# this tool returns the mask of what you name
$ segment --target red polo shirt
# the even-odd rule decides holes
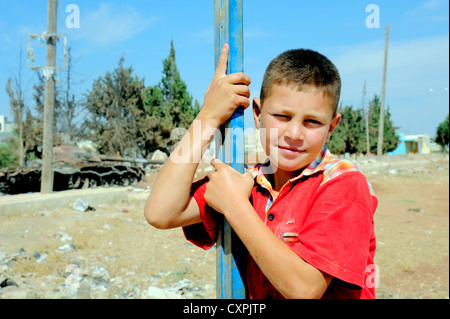
[[[274,200],[270,183],[265,176],[265,166],[259,164],[250,169],[255,178],[255,182],[250,199],[256,212],[269,228],[299,256],[307,263],[334,277],[322,298],[375,298],[375,266],[373,262],[376,246],[373,217],[378,202],[371,186],[357,165],[350,161],[333,158],[325,146],[320,155],[298,176],[287,182],[280,191],[278,196]],[[204,249],[210,249],[215,243],[216,232],[215,211],[206,204],[204,197],[207,177],[193,184],[191,192],[198,204],[203,224],[191,225],[183,228],[186,238],[196,245]],[[249,296],[256,299],[269,298],[283,298],[267,279],[254,260],[249,254],[247,268],[247,281]]]

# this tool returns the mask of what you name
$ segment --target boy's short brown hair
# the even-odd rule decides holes
[[[319,90],[332,101],[333,111],[333,116],[335,116],[340,96],[341,82],[339,72],[333,63],[327,58],[321,54],[315,51],[307,49],[296,49],[283,52],[271,61],[267,68],[263,79],[260,96],[261,105],[263,106],[264,98],[269,95],[271,86],[278,85],[294,86],[300,91],[304,91],[314,88]]]

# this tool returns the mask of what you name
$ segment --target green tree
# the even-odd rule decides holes
[[[13,167],[18,165],[18,157],[13,150],[12,144],[15,142],[19,142],[17,140],[13,140],[9,142],[4,144],[0,144],[0,168],[5,167]],[[13,145],[17,147],[19,145]]]
[[[351,106],[339,106],[338,111],[342,116],[340,123],[336,128],[327,144],[331,152],[336,154],[351,153],[366,153],[366,127],[364,115],[361,109],[354,110]],[[370,152],[375,154],[377,151],[380,105],[380,99],[376,94],[371,102],[370,100],[369,117],[369,130]],[[384,130],[383,153],[389,152],[395,150],[400,141],[396,131],[397,127],[394,126],[391,120],[391,115],[388,107],[384,116]]]
[[[379,96],[375,95],[372,101],[369,102],[369,129],[370,151],[375,154],[377,153],[378,135],[379,120],[380,108],[380,101]],[[399,137],[396,133],[397,127],[394,126],[391,120],[391,114],[388,106],[385,111],[384,118],[383,148],[383,154],[390,152],[396,149],[400,141]]]
[[[437,128],[436,133],[435,142],[440,145],[444,151],[446,145],[448,145],[450,141],[449,122],[449,115],[447,115],[446,119],[442,122],[441,122]]]
[[[342,154],[346,152],[351,153],[361,153],[365,151],[365,124],[363,115],[361,109],[354,110],[351,106],[346,106],[342,108],[342,106],[338,108],[338,113],[341,113],[341,120],[332,135],[327,145],[331,152],[337,154]]]
[[[196,100],[193,106],[193,98],[188,92],[186,83],[181,78],[176,64],[175,55],[175,51],[173,41],[171,41],[171,46],[168,58],[163,60],[163,76],[159,84],[159,88],[162,95],[162,104],[163,114],[166,119],[171,121],[175,127],[181,127],[188,128],[201,108]]]
[[[116,69],[111,74],[108,70],[104,77],[100,77],[94,81],[92,88],[86,96],[87,98],[85,104],[90,113],[89,119],[87,124],[90,130],[91,134],[90,138],[98,144],[100,153],[111,154],[120,153],[121,156],[131,156],[142,155],[142,148],[144,145],[144,140],[142,135],[141,120],[144,115],[143,100],[144,84],[144,80],[136,76],[132,77],[133,67],[124,68],[124,56],[122,56]]]
[[[163,62],[162,78],[158,84],[153,86],[147,87],[144,93],[144,108],[146,116],[143,125],[145,128],[145,147],[149,153],[159,149],[169,154],[173,146],[179,141],[171,137],[171,132],[177,128],[183,128],[188,129],[194,119],[200,110],[200,106],[197,100],[193,101],[192,96],[188,93],[186,83],[182,80],[176,64],[175,51],[172,40],[169,56]]]
[[[85,105],[89,111],[87,127],[90,131],[90,137],[99,147],[99,151],[103,153],[119,153],[124,156],[134,156],[139,155],[146,156],[158,149],[170,153],[172,146],[178,141],[171,138],[172,131],[176,128],[188,128],[201,108],[196,100],[193,104],[191,95],[187,91],[187,85],[181,78],[175,62],[175,52],[172,41],[169,57],[163,61],[163,76],[160,82],[156,85],[145,88],[143,79],[132,75],[133,67],[124,68],[124,57],[120,58],[119,65],[112,73],[108,72],[103,76],[94,81],[92,88],[86,95],[86,101]]]

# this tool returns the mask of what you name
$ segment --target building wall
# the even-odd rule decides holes
[[[389,153],[393,155],[402,154],[417,154],[415,153],[423,154],[427,154],[431,153],[431,145],[430,138],[427,134],[411,135],[406,135],[403,133],[399,133],[400,142],[396,150]]]

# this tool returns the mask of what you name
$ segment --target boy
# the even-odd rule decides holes
[[[201,138],[195,138],[193,124],[160,171],[145,208],[145,217],[151,225],[163,229],[182,226],[187,239],[205,249],[212,247],[215,241],[216,227],[214,215],[220,213],[224,215],[249,252],[247,267],[247,288],[251,298],[374,298],[374,265],[375,241],[373,217],[377,204],[377,199],[366,179],[357,166],[349,161],[334,159],[324,145],[342,117],[336,111],[340,95],[340,77],[336,68],[327,58],[312,50],[292,50],[282,53],[270,63],[264,76],[260,99],[253,98],[253,112],[256,128],[274,131],[278,134],[261,134],[261,142],[268,158],[267,163],[256,165],[243,175],[216,159],[211,162],[215,171],[196,183],[192,183],[197,166],[205,149],[217,128],[227,120],[238,106],[248,107],[250,78],[244,73],[225,75],[229,47],[224,45],[214,76],[206,92],[203,106],[194,123],[201,132]]]

